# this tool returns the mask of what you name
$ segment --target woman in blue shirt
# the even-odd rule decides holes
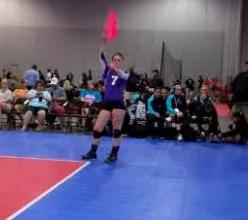
[[[30,90],[28,94],[29,103],[28,104],[28,109],[24,117],[24,120],[22,129],[23,131],[27,129],[27,127],[33,116],[37,116],[38,125],[37,130],[41,130],[45,119],[48,108],[48,105],[51,100],[51,96],[49,92],[47,91],[45,91],[44,84],[40,81],[39,80],[36,84],[35,89]]]
[[[97,103],[100,103],[102,100],[101,94],[97,89],[96,91],[95,86],[92,82],[88,82],[87,89],[82,89],[80,92],[80,100],[82,103],[82,126],[85,126],[86,122],[86,118],[92,108],[93,110],[95,106],[96,108]]]

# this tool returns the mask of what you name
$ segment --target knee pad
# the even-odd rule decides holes
[[[97,131],[93,131],[93,136],[96,140],[97,139],[101,138],[102,134],[102,133]]]
[[[122,134],[121,130],[113,130],[113,137],[116,138],[120,138]]]

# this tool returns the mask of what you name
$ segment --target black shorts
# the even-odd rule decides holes
[[[105,110],[110,111],[110,112],[114,109],[119,109],[126,110],[125,104],[122,102],[104,102],[103,105],[102,109]]]
[[[43,110],[46,112],[46,115],[48,110],[46,108],[38,107],[29,106],[28,109],[28,111],[30,111],[34,114],[32,115],[37,115],[38,111]]]

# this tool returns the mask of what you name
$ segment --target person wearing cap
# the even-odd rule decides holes
[[[47,91],[51,94],[52,100],[49,106],[49,113],[53,113],[52,114],[48,114],[48,119],[49,123],[53,124],[55,122],[56,116],[59,116],[60,123],[63,123],[63,116],[65,113],[65,109],[63,106],[63,105],[66,101],[66,94],[65,89],[59,86],[59,81],[57,77],[53,77],[51,80],[50,84],[50,88],[47,89]]]
[[[170,122],[173,121],[176,123],[176,127],[177,129],[178,135],[177,139],[182,141],[183,137],[181,133],[181,126],[183,122],[186,117],[187,108],[186,101],[183,95],[182,88],[180,85],[176,85],[175,84],[173,93],[167,98],[166,102],[167,112],[170,116],[166,118],[166,121]]]

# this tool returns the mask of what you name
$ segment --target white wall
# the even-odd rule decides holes
[[[130,0],[122,0],[118,1],[114,0],[53,0],[0,0],[1,15],[0,25],[28,26],[41,27],[59,27],[82,28],[101,28],[103,19],[110,8],[116,9],[119,13],[120,17],[120,24],[123,29],[142,30],[164,30],[181,31],[218,30],[223,27],[223,13],[227,4],[223,4],[224,0],[152,0],[138,0],[134,1]]]
[[[222,59],[225,49],[223,45],[227,44],[226,32],[230,27],[227,18],[237,16],[229,10],[230,4],[241,0],[118,0],[0,0],[0,12],[1,16],[0,23],[0,66],[7,67],[12,64],[19,64],[22,69],[36,63],[44,68],[49,67],[53,68],[57,67],[64,72],[71,71],[79,73],[92,67],[99,76],[99,65],[96,57],[103,25],[107,12],[111,7],[118,11],[121,30],[120,38],[111,46],[109,51],[122,50],[127,57],[126,65],[136,64],[137,71],[148,71],[153,68],[159,68],[160,62],[160,53],[162,41],[165,41],[172,55],[177,59],[183,59],[183,75],[191,74],[195,75],[199,73],[205,74],[216,75],[221,73],[224,65],[223,60],[228,63],[228,59]],[[226,70],[226,74],[231,74]]]

